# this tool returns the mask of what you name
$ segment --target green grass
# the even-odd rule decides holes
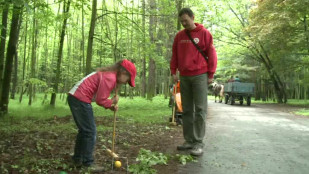
[[[255,100],[253,97],[251,100],[251,103],[262,104],[269,104],[278,103],[276,101],[268,100],[269,101]]]
[[[288,99],[288,101],[286,105],[295,106],[297,106],[302,108],[304,109],[300,109],[294,113],[298,115],[309,116],[309,100],[302,100],[292,99]],[[260,100],[256,100],[253,98],[252,97],[251,102],[254,104],[278,104],[277,102],[272,100],[264,101]],[[209,95],[208,98],[208,100],[214,100],[214,96],[213,95]]]
[[[140,97],[135,97],[132,99],[120,97],[118,107],[119,105],[119,109],[116,116],[136,122],[151,123],[155,122],[158,123],[162,122],[166,122],[166,118],[171,114],[171,108],[168,107],[168,103],[169,99],[164,99],[164,96],[156,96],[150,101]],[[71,114],[69,107],[66,103],[66,98],[61,100],[59,97],[61,95],[57,95],[56,106],[52,108],[47,101],[43,106],[42,102],[43,98],[43,94],[38,94],[37,97],[31,106],[28,105],[28,98],[24,98],[21,104],[16,100],[10,100],[9,107],[9,113],[7,117],[18,119],[31,117],[37,119],[51,119],[55,116],[60,117],[66,116]],[[94,114],[96,116],[113,116],[114,113],[110,110],[102,107],[94,103],[92,103]]]
[[[61,100],[59,95],[57,95],[56,106],[52,108],[49,104],[49,101],[45,102],[45,104],[42,104],[43,98],[43,94],[37,94],[35,100],[33,101],[31,106],[28,105],[28,98],[26,97],[25,96],[21,103],[19,103],[18,99],[12,100],[10,100],[9,105],[9,112],[8,116],[13,116],[11,117],[17,118],[32,117],[38,119],[42,119],[53,118],[54,115],[61,116],[71,115],[69,107],[65,102],[66,99]]]
[[[121,118],[125,118],[126,120],[135,122],[152,123],[161,123],[166,122],[167,117],[171,116],[171,108],[168,107],[168,103],[169,99],[166,99],[162,96],[156,96],[150,101],[140,97],[135,97],[132,99],[120,97],[119,104],[119,110],[116,115]],[[31,117],[39,120],[42,119],[52,119],[55,115],[59,117],[67,116],[71,114],[69,107],[66,103],[66,95],[61,100],[59,94],[57,95],[56,106],[52,108],[49,104],[49,101],[45,102],[45,104],[42,104],[43,98],[43,94],[37,94],[36,98],[31,106],[28,106],[28,99],[26,96],[20,104],[18,100],[10,100],[9,107],[9,114],[5,118],[11,118],[18,119]],[[113,112],[109,110],[92,103],[93,108],[95,116],[113,116]],[[287,104],[292,105],[299,106],[305,108],[309,108],[309,100],[297,100],[289,99]],[[272,101],[255,101],[253,97],[252,103],[262,103],[260,104],[277,103]],[[303,109],[298,112],[304,115],[308,114],[308,109]],[[210,100],[214,100],[214,96],[209,95],[208,98]],[[50,97],[48,95],[48,100]]]
[[[288,100],[287,104],[289,105],[300,106],[309,107],[309,100],[302,100],[292,99],[288,99]],[[261,104],[274,103],[274,104],[278,102],[277,101],[269,100],[268,101],[256,100],[253,98],[252,99],[252,103],[257,103]]]
[[[307,108],[308,109],[303,109],[299,110],[296,112],[294,112],[298,115],[309,116],[309,109]]]
[[[302,100],[292,99],[288,99],[288,101],[286,105],[294,106],[303,107],[303,109],[301,109],[295,112],[294,113],[298,115],[309,116],[309,100]],[[256,100],[252,99],[252,103],[265,104],[277,104],[277,102],[272,100],[268,101],[264,101],[260,100],[254,101]]]
[[[309,100],[302,100],[292,99],[288,99],[288,104],[293,105],[301,106],[308,107],[309,107]]]

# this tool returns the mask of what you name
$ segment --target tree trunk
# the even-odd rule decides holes
[[[114,62],[117,62],[117,57],[119,57],[117,53],[118,37],[118,28],[119,30],[118,25],[118,15],[119,14],[115,13],[115,19],[114,17],[115,23],[115,36],[113,48],[113,52]],[[118,0],[116,3],[117,3],[117,7],[116,9],[115,1],[114,2],[114,11],[118,11]]]
[[[307,21],[307,17],[305,14],[304,18],[303,23],[304,21],[304,31],[306,39],[307,47],[307,51],[309,54],[309,39],[308,26]]]
[[[148,69],[149,70],[148,74],[147,97],[148,100],[152,100],[152,99],[156,94],[156,67],[155,60],[151,57],[155,56],[151,52],[149,56],[150,57]],[[156,38],[155,38],[154,34],[156,31],[156,26],[157,22],[156,15],[156,0],[149,0],[150,12],[149,27],[149,31],[150,41],[152,45],[153,45],[157,44],[155,42]]]
[[[183,0],[177,0],[176,5],[177,7],[177,11],[179,12],[182,8]],[[178,18],[177,19],[177,30],[179,31],[181,28],[181,24],[179,20],[179,18]],[[177,18],[178,16],[178,15],[177,13]]]
[[[56,77],[54,81],[53,92],[51,98],[50,104],[51,106],[55,106],[56,98],[56,93],[58,93],[58,87],[60,79],[61,71],[62,54],[63,52],[64,39],[66,27],[67,21],[68,18],[66,17],[63,22],[60,38],[60,44],[58,52],[57,68],[56,73]],[[70,0],[68,0],[67,7],[64,1],[63,9],[63,13],[67,14],[69,12],[70,4]]]
[[[142,75],[141,80],[142,78],[141,87],[141,96],[145,98],[146,96],[146,53],[145,55],[146,49],[146,39],[145,32],[146,34],[145,22],[146,24],[145,17],[145,11],[146,9],[145,0],[142,0],[142,31],[143,36],[142,49],[143,47],[142,52],[143,57],[142,62]]]
[[[9,3],[5,3],[4,8],[3,6],[2,19],[1,35],[0,44],[0,91],[3,91],[2,90],[2,86],[3,78],[4,61],[5,49],[6,41],[7,23],[8,15]],[[1,98],[1,92],[0,93],[0,100]]]
[[[271,61],[267,52],[264,48],[262,44],[260,42],[256,44],[260,47],[258,49],[255,45],[251,51],[265,67],[267,71],[269,76],[273,83],[275,92],[276,94],[277,102],[280,103],[286,103],[287,101],[287,96],[286,94],[284,85],[281,80],[277,73],[276,73],[274,69]]]
[[[281,103],[285,102],[286,104],[286,96],[284,91],[284,87],[280,83],[280,79],[278,75],[276,75],[276,73],[273,69],[269,63],[267,63],[265,59],[263,59],[263,63],[265,66],[271,79],[273,83],[277,99],[278,104],[279,103]]]
[[[71,80],[70,76],[71,72],[70,74],[72,63],[70,62],[74,62],[74,61],[73,57],[71,61],[71,59],[72,55],[71,57],[72,37],[72,30],[70,36],[68,33],[67,38],[67,49],[68,47],[67,54],[67,74],[65,79],[65,83],[62,94],[64,91],[68,91],[71,86]]]
[[[14,69],[12,83],[12,89],[10,98],[13,99],[15,99],[15,95],[17,86],[18,76],[18,52],[16,48],[16,53],[14,57]]]
[[[84,22],[85,24],[84,19],[84,1],[82,1],[82,36],[81,47],[82,55],[81,60],[82,58],[81,63],[81,73],[84,74],[85,72],[85,43],[84,45],[85,41],[85,35]]]
[[[27,38],[28,22],[27,17],[26,15],[26,19],[25,34],[24,50],[23,64],[22,75],[22,79],[21,83],[22,83],[21,87],[21,91],[19,99],[20,104],[22,101],[23,96],[24,92],[23,93],[24,89],[23,90],[24,86],[25,73],[26,67],[26,58],[27,42]]]
[[[14,58],[14,70],[12,82],[12,86],[11,97],[9,98],[14,99],[15,99],[15,95],[17,87],[18,77],[18,42],[16,45],[16,50]],[[19,36],[19,34],[22,22],[22,17],[20,17],[19,20],[20,20],[18,26],[18,31],[17,35]]]
[[[37,42],[38,28],[36,26],[37,23],[36,16],[35,8],[34,7],[33,18],[33,28],[32,45],[32,51],[31,62],[31,66],[30,71],[31,69],[30,78],[35,78],[36,64],[36,56]],[[34,94],[34,88],[35,86],[30,80],[29,85],[29,98],[28,105],[32,105],[32,101]],[[34,5],[35,6],[35,2]]]
[[[165,46],[166,50],[165,55],[167,63],[168,62],[170,62],[172,55],[172,42],[174,35],[175,31],[176,32],[172,21],[171,18],[167,17],[165,17],[165,27],[168,34],[168,39],[166,39]],[[169,78],[165,78],[165,98],[169,97],[170,95],[170,84],[173,84],[171,75],[170,68],[166,68],[165,73],[166,73],[166,77],[171,77]],[[171,6],[170,0],[169,3]],[[178,7],[181,8],[181,7],[182,6]],[[179,9],[178,9],[176,10],[181,10]],[[179,24],[181,23],[179,22],[178,22]],[[180,30],[180,25],[179,28]]]
[[[130,40],[130,44],[129,51],[130,49],[130,54],[129,54],[132,59],[133,59],[134,55],[133,54],[133,46],[134,38],[133,40],[134,36],[133,38],[134,34],[133,29],[134,24],[133,20],[134,22],[134,17],[133,12],[134,14],[134,1],[132,1],[131,6],[131,25]],[[132,99],[133,99],[133,92],[134,88],[129,88],[129,98]]]
[[[90,74],[92,71],[91,67],[92,55],[92,51],[93,41],[95,26],[96,19],[97,5],[97,0],[93,0],[92,5],[92,12],[90,28],[89,32],[88,41],[87,53],[86,66],[86,75]]]
[[[5,67],[3,85],[2,90],[2,94],[0,103],[1,113],[7,113],[8,111],[9,97],[9,93],[11,77],[12,71],[13,59],[16,53],[16,48],[18,41],[18,28],[22,10],[22,7],[20,7],[16,5],[14,5],[11,25],[10,36],[8,44]]]

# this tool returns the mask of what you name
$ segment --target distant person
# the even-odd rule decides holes
[[[203,149],[204,145],[203,141],[205,134],[206,124],[205,126],[207,110],[207,96],[208,84],[212,83],[217,64],[217,56],[215,48],[213,44],[213,39],[211,34],[202,24],[194,23],[194,15],[191,9],[187,8],[184,8],[180,10],[178,17],[181,24],[185,29],[178,32],[174,39],[170,64],[171,73],[175,82],[177,82],[178,78],[176,74],[177,69],[180,73],[180,90],[183,109],[183,134],[185,141],[182,145],[177,146],[177,150],[190,150],[191,155],[199,156],[203,154]],[[205,54],[208,58],[208,61],[204,56]],[[201,48],[198,50],[197,46]]]
[[[229,80],[228,78],[228,82],[234,82],[234,77],[232,75]]]
[[[240,79],[237,75],[234,80],[236,82],[240,82]]]
[[[96,138],[96,127],[94,118],[93,111],[91,104],[92,99],[95,95],[95,100],[97,104],[107,109],[114,111],[118,110],[117,104],[119,99],[117,95],[109,99],[109,97],[112,91],[117,89],[120,85],[124,84],[129,83],[130,86],[135,87],[136,68],[134,64],[128,60],[124,59],[125,60],[120,61],[112,66],[100,68],[97,72],[93,72],[85,77],[74,86],[69,92],[68,99],[68,103],[70,107],[73,117],[78,129],[78,132],[75,143],[74,154],[72,158],[75,165],[79,167],[83,166],[88,167],[92,166],[93,170],[99,171],[104,169],[94,165],[93,164],[94,161],[93,154]]]

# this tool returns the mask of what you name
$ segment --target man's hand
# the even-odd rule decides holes
[[[173,77],[174,83],[177,83],[178,81],[178,76],[174,74]]]
[[[118,111],[118,105],[112,105],[109,109],[113,111]]]
[[[213,82],[214,79],[213,78],[209,78],[208,80],[208,84],[214,83]]]
[[[116,95],[110,100],[112,100],[112,104],[117,104],[119,99],[120,98]]]

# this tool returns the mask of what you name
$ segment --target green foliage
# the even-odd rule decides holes
[[[306,109],[302,109],[298,111],[295,112],[296,114],[305,116],[309,116],[309,109],[308,108]]]
[[[163,164],[166,165],[170,157],[171,156],[167,156],[161,153],[156,152],[152,152],[149,150],[148,150],[141,148],[138,155],[137,159],[135,160],[139,162],[140,163],[134,164],[129,166],[129,171],[133,173],[134,174],[156,174],[157,172],[156,170],[152,168],[152,166],[157,165]],[[195,160],[191,155],[183,155],[177,154],[174,156],[171,157],[174,158],[178,160],[182,165],[186,165],[189,162],[197,162],[196,158]]]
[[[168,106],[168,99],[164,99],[164,96],[155,96],[152,101],[146,100],[144,98],[140,97],[134,97],[134,99],[125,98],[121,98],[119,101],[119,111],[117,112],[117,116],[122,117],[135,122],[146,123],[162,123],[166,122],[166,118],[171,114],[171,110]],[[95,112],[99,109],[97,106]],[[112,111],[107,113],[112,114]]]
[[[65,170],[72,170],[65,162],[65,160],[61,158],[49,159],[37,159],[31,156],[30,154],[26,153],[23,157],[22,159],[19,159],[20,163],[20,165],[11,165],[11,168],[18,170],[18,172],[23,173],[28,173],[29,171],[32,173],[39,173],[46,174],[50,173],[50,169],[53,168],[61,168]],[[30,167],[30,169],[26,169]]]
[[[254,34],[257,39],[261,41],[268,41],[263,43],[267,44],[269,46],[277,48],[280,47],[277,51],[284,53],[288,52],[294,49],[299,49],[305,46],[306,41],[306,37],[304,37],[304,31],[302,31],[306,25],[301,20],[309,14],[308,8],[303,8],[308,6],[309,2],[306,0],[301,0],[297,1],[289,0],[283,2],[280,0],[272,0],[268,1],[260,1],[256,4],[256,8],[251,12],[251,16],[252,22],[250,27],[250,31]],[[298,42],[301,41],[302,43]]]
[[[117,112],[117,116],[128,120],[129,121],[145,123],[162,123],[166,122],[167,118],[171,114],[171,110],[168,106],[168,99],[164,99],[164,96],[155,96],[152,101],[146,100],[140,97],[135,97],[132,99],[120,97],[119,102],[119,111]],[[70,109],[66,102],[66,94],[62,94],[64,95],[61,100],[58,97],[58,101],[55,107],[51,107],[47,101],[43,106],[41,101],[45,98],[43,94],[37,94],[36,97],[31,106],[28,106],[28,102],[26,98],[20,103],[16,100],[10,100],[9,111],[8,117],[19,119],[30,117],[41,119],[51,119],[55,116],[60,117],[71,115]],[[113,116],[113,112],[105,109],[99,106],[94,103],[92,103],[95,116]],[[60,97],[59,93],[57,96]]]
[[[290,99],[287,104],[283,104],[285,105],[296,106],[300,107],[304,107],[304,109],[300,109],[300,110],[293,112],[298,115],[309,116],[309,109],[308,111],[309,105],[309,100],[302,100]],[[252,99],[252,103],[267,104],[274,104],[277,102],[272,100],[266,101],[256,100]]]
[[[309,100],[302,100],[290,99],[286,105],[296,106],[300,106],[307,107],[309,106]],[[255,100],[253,97],[252,99],[252,103],[263,103],[265,104],[270,103],[274,103],[272,104],[276,103],[276,102],[272,100],[265,101],[259,100]]]
[[[151,168],[152,166],[160,164],[164,164],[166,165],[168,160],[167,156],[164,155],[164,154],[156,152],[152,152],[149,150],[148,150],[141,148],[139,152],[138,156],[136,159],[136,161],[140,162],[138,164],[134,164],[129,166],[129,172],[131,172],[134,174],[155,174],[157,173],[156,170]]]
[[[196,158],[195,160],[191,155],[186,155],[176,154],[176,157],[181,164],[184,165],[185,165],[189,162],[197,162]]]
[[[36,78],[30,78],[28,82],[30,83],[28,84],[37,85],[39,87],[47,87],[47,86],[46,82]]]
[[[268,1],[257,1],[254,8],[251,10],[250,17],[251,21],[247,30],[254,39],[255,42],[258,42],[263,45],[264,49],[269,55],[275,70],[283,77],[290,77],[286,79],[287,83],[294,84],[299,83],[292,80],[298,78],[298,73],[294,73],[300,68],[304,71],[308,70],[308,61],[306,61],[308,57],[308,26],[309,28],[308,17],[309,11],[307,7],[309,4],[308,0],[301,0],[297,1],[289,0],[284,1],[278,0],[270,0]]]
[[[290,99],[288,102],[288,104],[293,105],[300,106],[309,107],[309,100],[304,100]]]
[[[199,13],[204,12],[201,14],[203,23],[211,32],[213,36],[215,46],[217,51],[218,57],[218,64],[216,73],[215,78],[217,81],[222,83],[227,81],[231,76],[238,76],[244,81],[252,81],[252,75],[259,66],[255,61],[250,58],[248,50],[247,33],[244,32],[244,27],[248,25],[249,15],[249,11],[251,3],[249,0],[244,0],[230,1],[220,0],[218,1],[204,1],[203,4],[205,5],[198,8],[205,8],[200,10],[199,9]]]
[[[159,164],[165,164],[166,166],[167,162],[167,158],[164,154],[156,152],[151,152],[150,150],[142,149],[144,148],[140,149],[139,154],[136,160],[137,161],[141,161],[139,162],[144,163],[148,165],[149,166],[151,166]]]

